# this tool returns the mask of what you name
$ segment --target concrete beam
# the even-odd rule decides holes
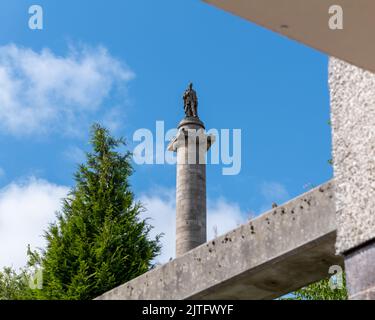
[[[305,44],[318,50],[368,70],[375,72],[375,42],[371,40],[375,27],[375,1],[370,0],[259,0],[202,0],[208,3],[276,32]],[[328,23],[330,16],[328,8],[333,5],[340,5],[343,10],[344,25],[342,30],[330,30]]]
[[[100,296],[98,300],[115,299],[143,299],[147,300],[162,299],[273,299],[328,276],[328,270],[331,265],[344,265],[341,256],[335,255],[335,240],[336,236],[335,207],[332,182],[329,182],[254,219],[232,231],[194,249],[182,256]]]

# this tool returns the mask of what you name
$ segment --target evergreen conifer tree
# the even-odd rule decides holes
[[[33,291],[38,299],[91,299],[107,291],[140,275],[153,267],[152,262],[160,251],[159,236],[151,240],[149,233],[152,227],[139,217],[143,209],[140,203],[136,203],[133,194],[130,189],[129,178],[133,171],[130,161],[131,153],[121,154],[117,149],[126,143],[122,139],[114,139],[106,129],[97,124],[92,127],[91,145],[93,150],[87,154],[87,162],[79,166],[78,170],[75,175],[75,186],[63,201],[62,211],[57,214],[57,222],[49,226],[45,235],[47,240],[47,246],[40,256],[37,252],[29,252],[29,265],[35,267],[40,266],[43,270],[43,289]]]

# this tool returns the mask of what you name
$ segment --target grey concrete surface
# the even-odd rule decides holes
[[[335,195],[337,202],[337,253],[343,253],[363,244],[375,238],[375,100],[375,75],[366,71],[335,58],[331,58],[329,65],[329,83],[330,87],[333,157],[335,182],[336,190]]]
[[[330,55],[371,71],[375,73],[375,42],[371,41],[375,23],[374,15],[375,9],[375,1],[370,0],[257,0],[203,0],[203,1],[248,20],[254,23]],[[337,17],[335,7],[333,14],[328,12],[332,6],[340,6],[342,10],[343,29],[330,29],[329,24],[330,19]],[[207,16],[212,12],[208,9]],[[228,22],[231,18],[228,13]],[[242,41],[249,41],[247,38]]]
[[[371,242],[353,251],[345,256],[345,266],[349,299],[354,300],[375,300],[375,242]]]
[[[335,216],[335,202],[332,182],[328,182],[278,207],[271,210],[230,232],[200,246],[166,264],[148,272],[98,297],[99,300],[114,299],[272,299],[328,276],[328,270],[331,265],[343,265],[343,258],[335,254],[336,227]]]

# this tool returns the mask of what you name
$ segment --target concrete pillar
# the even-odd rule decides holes
[[[194,248],[206,242],[206,153],[214,141],[214,137],[204,132],[204,125],[198,118],[190,117],[182,120],[178,127],[178,134],[171,142],[167,150],[177,152],[177,168],[176,191],[176,256],[180,256]]]
[[[350,299],[375,299],[375,293],[375,157],[375,74],[349,64],[335,58],[331,58],[329,68],[329,79],[331,102],[331,111],[333,154],[335,185],[337,231],[336,250],[338,254],[344,255],[348,290]]]
[[[345,254],[345,267],[347,278],[347,287],[349,294],[349,298],[352,300],[375,300],[375,243],[373,242],[358,248],[356,248],[352,251]]]

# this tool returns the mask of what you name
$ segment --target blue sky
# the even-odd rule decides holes
[[[250,213],[257,214],[270,207],[273,201],[281,203],[302,193],[306,184],[317,185],[331,178],[332,170],[327,161],[330,157],[331,142],[329,121],[329,101],[327,81],[327,56],[196,0],[145,0],[45,1],[3,0],[0,5],[0,90],[4,93],[0,100],[0,220],[0,266],[12,264],[17,267],[21,265],[27,242],[38,247],[44,225],[53,219],[53,211],[58,210],[59,199],[73,183],[72,175],[82,157],[82,150],[88,150],[87,135],[89,124],[98,121],[110,127],[115,135],[127,137],[131,149],[134,145],[131,140],[135,130],[145,127],[155,132],[155,121],[163,120],[167,129],[174,128],[183,115],[181,96],[189,81],[193,81],[200,100],[199,113],[207,128],[242,129],[242,170],[238,176],[223,176],[221,166],[208,166],[207,192],[209,204],[210,227],[217,225],[220,233],[246,219]],[[162,261],[172,254],[175,175],[175,166],[167,165],[136,166],[131,185],[137,197],[144,201],[157,230],[167,233]],[[44,30],[28,29],[28,7],[36,2],[44,9]],[[93,70],[99,73],[95,82],[89,73]],[[1,78],[1,70],[8,72],[8,78]],[[21,81],[21,89],[16,86]]]

